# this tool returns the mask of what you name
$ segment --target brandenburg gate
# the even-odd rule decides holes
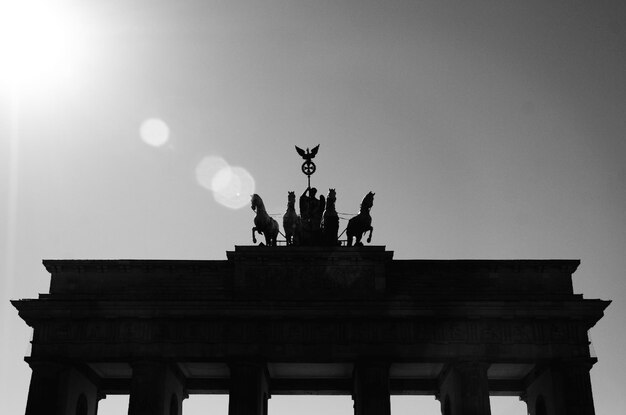
[[[596,359],[590,356],[587,331],[600,319],[609,301],[587,299],[573,293],[571,276],[579,262],[572,260],[396,260],[381,246],[347,247],[291,247],[237,246],[224,260],[206,261],[116,260],[48,260],[43,263],[51,275],[50,293],[13,302],[20,315],[34,330],[31,356],[25,358],[33,370],[26,415],[96,415],[98,400],[109,394],[130,394],[129,415],[178,415],[188,394],[229,393],[229,415],[265,415],[271,395],[312,393],[352,395],[355,415],[390,415],[390,394],[433,394],[440,400],[443,415],[490,415],[489,395],[515,395],[526,401],[530,415],[594,414],[589,371]]]
[[[518,396],[527,403],[529,415],[594,415],[590,370],[596,359],[590,355],[588,332],[602,316],[610,301],[587,299],[572,290],[572,277],[579,260],[397,260],[385,247],[359,244],[363,232],[371,228],[371,218],[355,231],[358,219],[347,225],[350,240],[356,234],[356,247],[340,243],[330,216],[322,221],[322,229],[332,229],[333,239],[322,232],[316,241],[314,224],[308,235],[294,236],[287,246],[276,246],[273,226],[258,219],[263,205],[253,197],[256,230],[266,234],[266,246],[236,246],[224,260],[44,260],[51,277],[49,293],[13,302],[23,320],[34,329],[31,354],[25,361],[33,368],[25,415],[97,415],[98,401],[111,394],[130,394],[128,415],[181,415],[183,400],[191,394],[229,394],[229,415],[267,415],[267,400],[278,394],[336,394],[352,396],[355,415],[390,415],[390,394],[436,395],[443,415],[490,415],[490,395]],[[310,167],[312,155],[308,151],[302,155]],[[301,221],[309,220],[300,203]],[[316,196],[310,185],[304,198]],[[370,206],[367,195],[361,207]]]

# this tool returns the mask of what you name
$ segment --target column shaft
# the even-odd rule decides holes
[[[64,415],[66,411],[67,384],[68,368],[64,365],[53,362],[30,362],[32,372],[25,415]]]
[[[563,378],[563,392],[565,410],[564,413],[570,415],[595,415],[590,376],[589,371],[591,366],[581,362],[572,362],[563,366],[561,371]]]
[[[238,361],[230,364],[230,385],[228,415],[267,415],[267,401],[270,397],[269,392],[269,378],[266,365],[265,363],[251,361],[247,362]]]
[[[391,411],[390,404],[389,373],[389,364],[385,362],[360,362],[355,365],[353,377],[354,386],[353,387],[354,411],[355,415],[390,415]]]

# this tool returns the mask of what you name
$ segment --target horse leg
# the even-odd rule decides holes
[[[253,243],[256,244],[257,242],[255,235],[255,233],[257,229],[258,228],[254,227],[252,229],[252,235]]]
[[[369,229],[369,236],[367,240],[368,243],[370,243],[372,238],[373,229],[374,228],[370,226]]]
[[[289,233],[287,237],[287,245],[290,246],[295,245],[297,238],[297,226],[294,222],[294,224],[290,226]]]
[[[363,246],[363,243],[361,241],[363,234],[362,232],[357,232],[357,234],[355,236],[355,246]]]
[[[272,246],[276,246],[277,244],[277,239],[280,232],[280,231],[278,223],[279,222],[273,221],[273,225],[274,225],[272,233]]]

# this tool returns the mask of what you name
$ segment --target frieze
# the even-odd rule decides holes
[[[148,326],[147,322],[143,321],[132,320],[130,321],[122,321],[119,326],[119,337],[123,339],[127,339],[132,342],[144,342],[149,341],[149,337]]]
[[[553,342],[565,342],[570,339],[570,335],[567,324],[559,324],[549,323],[550,340]]]
[[[34,341],[38,343],[64,343],[68,342],[103,343],[115,342],[124,343],[199,343],[215,344],[224,343],[295,344],[299,343],[312,344],[353,344],[357,343],[374,344],[392,343],[398,344],[445,343],[488,344],[586,344],[587,338],[585,328],[573,322],[519,321],[432,321],[428,320],[406,321],[293,321],[265,320],[261,321],[241,320],[180,321],[176,320],[155,321],[135,319],[131,320],[108,320],[65,322],[52,322],[36,327]]]
[[[468,334],[469,325],[459,322],[444,322],[437,327],[435,331],[435,339],[441,342],[452,343],[463,343],[468,342],[469,337]]]
[[[530,343],[534,341],[534,336],[533,325],[528,323],[512,323],[509,325],[510,333],[510,343]]]
[[[489,321],[480,323],[480,342],[485,343],[502,343],[502,332],[501,328],[502,324],[498,322]]]

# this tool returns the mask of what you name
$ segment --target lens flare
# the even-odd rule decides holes
[[[208,156],[203,158],[196,167],[196,179],[199,185],[213,192],[214,199],[220,204],[231,209],[239,209],[250,204],[250,195],[254,193],[255,189],[255,182],[253,177],[247,170],[242,167],[235,167],[231,166],[222,158],[218,156]]]
[[[216,156],[205,156],[196,167],[196,179],[199,185],[211,191],[217,190],[213,187],[213,181],[219,171],[230,166],[228,164],[223,158]]]
[[[163,120],[156,118],[146,119],[141,125],[140,130],[141,139],[147,144],[156,147],[163,146],[169,139],[170,130],[168,125]]]
[[[234,180],[236,184],[237,178],[233,173],[233,169],[229,166],[225,166],[218,171],[213,177],[211,182],[212,188],[215,192],[228,191],[228,188],[233,186]]]
[[[254,193],[255,189],[255,183],[253,177],[248,171],[241,167],[228,167],[223,174],[221,170],[216,176],[220,181],[220,185],[224,184],[224,186],[214,192],[214,197],[217,202],[231,209],[239,209],[249,204],[250,200],[250,195]]]

